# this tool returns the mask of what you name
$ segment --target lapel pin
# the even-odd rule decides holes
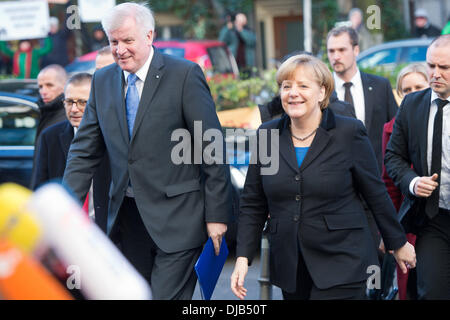
[[[372,87],[367,88],[370,90],[368,91],[372,91]]]
[[[156,75],[156,78],[159,79],[161,77],[158,75]]]

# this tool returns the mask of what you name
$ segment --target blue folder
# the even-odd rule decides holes
[[[202,296],[204,300],[210,300],[215,287],[228,255],[228,249],[224,237],[222,240],[220,251],[218,256],[215,255],[214,245],[213,244],[211,238],[209,238],[205,245],[201,254],[198,260],[195,265],[195,270],[197,274],[198,279]]]

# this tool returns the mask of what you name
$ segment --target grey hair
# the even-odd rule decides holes
[[[111,47],[109,46],[106,46],[102,47],[102,48],[98,50],[97,55],[97,56],[108,55],[112,54]]]
[[[111,31],[115,30],[121,27],[122,24],[125,19],[131,17],[135,19],[136,24],[143,33],[146,34],[151,31],[154,31],[155,25],[155,21],[153,15],[153,13],[146,3],[139,3],[127,2],[118,5],[108,10],[102,19],[101,23],[104,30],[108,37]]]

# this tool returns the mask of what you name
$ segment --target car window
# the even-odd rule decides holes
[[[27,105],[0,99],[0,146],[33,146],[35,138],[37,125],[38,125],[38,112]]]
[[[233,70],[231,62],[229,58],[226,50],[225,47],[221,46],[216,46],[218,47],[211,47],[207,49],[208,54],[210,58],[214,73],[233,73]]]
[[[358,63],[361,68],[369,68],[377,66],[386,64],[395,63],[398,61],[398,57],[400,52],[400,48],[392,48],[390,49],[386,49],[378,51],[375,52],[361,59]]]
[[[422,62],[426,61],[426,57],[427,47],[425,46],[421,46],[419,47],[408,47],[404,48],[405,52],[404,53],[404,61],[409,63],[412,62]]]
[[[181,48],[176,48],[168,47],[162,48],[160,47],[158,48],[161,52],[162,50],[162,53],[177,57],[182,58],[184,58],[185,54],[185,49]]]

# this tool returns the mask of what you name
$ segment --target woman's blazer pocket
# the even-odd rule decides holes
[[[186,193],[200,190],[200,183],[198,179],[193,179],[191,180],[190,180],[179,183],[166,186],[166,196],[169,197],[173,197]]]

